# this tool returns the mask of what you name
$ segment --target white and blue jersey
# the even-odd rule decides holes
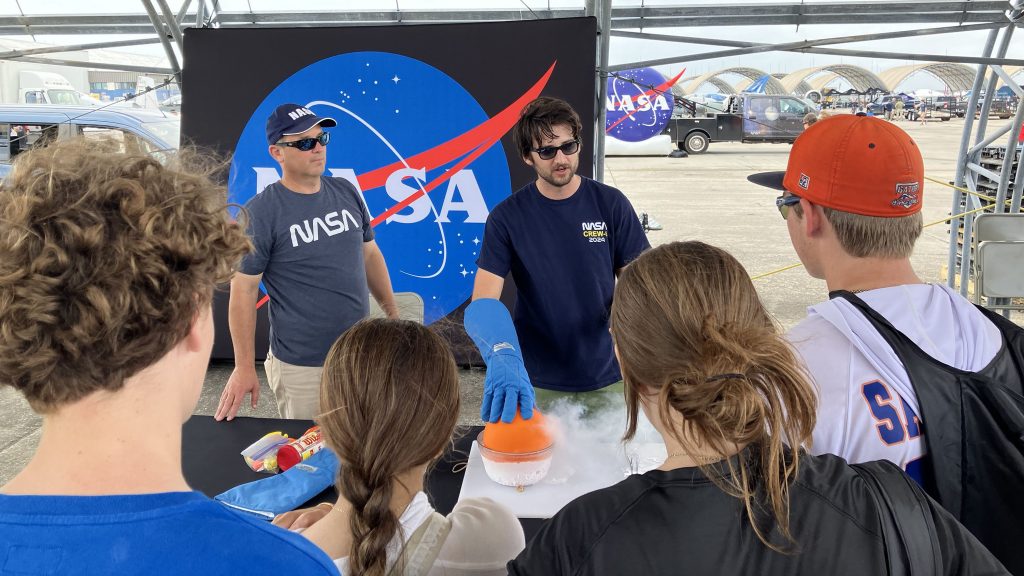
[[[789,332],[787,337],[803,358],[818,392],[818,415],[810,451],[815,454],[833,453],[854,463],[885,459],[897,464],[921,482],[921,461],[926,452],[917,394],[898,356],[862,313],[846,300],[837,298],[810,307],[808,317]],[[945,286],[925,284],[895,286],[867,291],[857,295],[935,360],[961,370],[975,372],[982,370],[994,359],[1002,344],[1001,333],[973,304]]]

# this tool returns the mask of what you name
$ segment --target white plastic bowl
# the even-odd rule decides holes
[[[529,486],[537,483],[544,479],[550,468],[553,451],[553,445],[539,451],[527,453],[512,453],[495,451],[486,447],[483,442],[483,432],[478,435],[477,441],[486,474],[495,482],[502,485],[517,487]]]

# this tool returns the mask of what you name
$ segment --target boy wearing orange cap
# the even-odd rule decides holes
[[[1021,394],[1021,373],[1012,355],[1021,353],[1004,347],[1004,337],[1020,339],[1019,328],[1001,323],[1002,318],[979,309],[947,286],[925,283],[913,270],[909,257],[922,230],[923,162],[919,148],[905,132],[893,124],[871,117],[839,116],[813,125],[794,142],[786,171],[749,176],[750,181],[784,191],[776,203],[786,223],[794,247],[809,274],[827,283],[830,299],[809,308],[807,317],[787,335],[802,356],[818,390],[819,408],[811,452],[837,454],[853,462],[887,459],[901,466],[955,515],[1016,574],[1006,542],[1015,542],[1004,530],[1022,535],[1020,517],[981,521],[979,516],[993,515],[994,502],[977,501],[978,506],[966,506],[971,494],[1007,495],[1012,487],[990,475],[980,482],[971,470],[983,449],[977,438],[1006,438],[999,429],[986,429],[974,416],[990,409],[962,398],[965,391],[978,387],[1005,387],[1011,394]]]

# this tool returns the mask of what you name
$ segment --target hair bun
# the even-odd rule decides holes
[[[703,381],[707,383],[723,380],[738,379],[747,379],[747,376],[745,374],[737,373],[725,373],[721,374],[718,374],[706,377]]]

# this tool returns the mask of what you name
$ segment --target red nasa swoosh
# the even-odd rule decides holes
[[[413,156],[409,158],[358,176],[359,183],[364,192],[384,185],[389,175],[407,164],[413,166],[424,166],[431,170],[475,149],[476,151],[451,169],[419,190],[373,219],[370,226],[375,226],[409,205],[444,182],[466,165],[485,151],[510,130],[518,119],[521,111],[526,104],[539,96],[553,72],[556,60],[535,84],[513,103],[487,121],[464,133],[431,149]]]
[[[631,101],[635,102],[642,96],[650,96],[656,93],[661,94],[671,89],[671,88],[679,79],[685,71],[685,67],[678,75],[658,86],[641,94],[631,97]],[[634,110],[633,112],[629,112],[606,129],[606,133],[608,133],[619,124],[628,118],[631,118],[635,112]]]
[[[448,180],[453,175],[467,166],[500,140],[512,127],[518,119],[521,111],[525,105],[539,96],[548,82],[557,63],[557,59],[535,84],[516,100],[499,113],[479,125],[460,135],[433,148],[415,155],[411,157],[357,176],[360,188],[365,191],[383,186],[391,173],[407,165],[424,166],[428,171],[464,155],[462,159],[448,170],[384,212],[371,220],[371,227],[375,227]],[[266,294],[256,305],[257,309],[261,307],[270,299]]]

